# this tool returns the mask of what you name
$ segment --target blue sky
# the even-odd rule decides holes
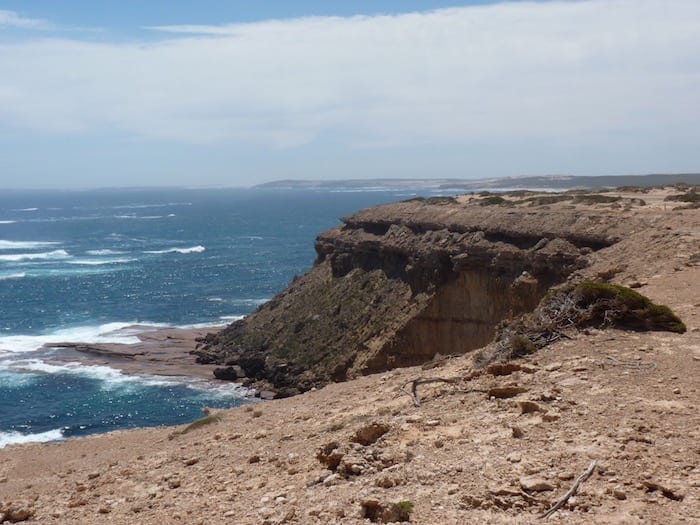
[[[289,178],[318,179],[397,177],[434,178],[477,178],[545,174],[590,175],[700,171],[700,2],[693,0],[601,0],[498,2],[385,1],[326,2],[142,1],[0,0],[0,187],[60,187],[73,188],[146,185],[236,186]]]

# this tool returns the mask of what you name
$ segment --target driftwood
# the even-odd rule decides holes
[[[580,485],[588,479],[593,472],[597,464],[597,460],[593,460],[586,470],[577,478],[575,482],[566,494],[552,507],[540,516],[538,517],[541,519],[547,518],[553,514],[563,506],[577,491]]]

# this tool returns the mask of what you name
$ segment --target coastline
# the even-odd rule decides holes
[[[700,311],[697,297],[700,280],[700,212],[694,209],[679,210],[655,194],[642,196],[648,204],[629,210],[605,207],[611,224],[637,215],[646,227],[622,236],[619,242],[590,254],[590,265],[580,270],[582,279],[609,274],[611,283],[634,287],[655,302],[670,307],[688,327],[686,334],[596,328],[567,332],[567,336],[531,354],[516,358],[506,366],[476,369],[471,355],[451,356],[426,368],[419,366],[395,369],[321,387],[291,398],[211,412],[200,424],[119,431],[53,444],[11,445],[0,451],[0,513],[25,509],[36,523],[125,523],[356,524],[385,521],[376,513],[402,503],[412,508],[411,523],[492,523],[518,525],[530,523],[560,499],[590,462],[598,462],[595,470],[570,501],[555,513],[554,520],[573,524],[676,523],[697,521],[700,499],[698,385],[700,358]],[[84,358],[120,363],[127,367],[160,366],[159,357],[180,353],[185,371],[189,365],[184,355],[190,336],[166,330],[142,337],[143,353],[135,345],[91,345],[91,351],[68,350]],[[419,407],[406,392],[413,381],[437,377],[450,381],[421,383]]]

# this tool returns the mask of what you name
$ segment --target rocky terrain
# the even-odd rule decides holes
[[[444,211],[437,225],[446,224],[452,203],[418,202],[391,236],[400,256],[405,231],[406,246],[428,246],[427,234],[439,248],[424,255],[447,253],[451,259],[444,277],[425,275],[422,257],[416,257],[400,277],[404,300],[400,309],[422,329],[438,319],[419,318],[427,310],[444,313],[448,304],[467,304],[455,291],[461,270],[456,245],[470,243],[467,255],[484,257],[506,276],[495,297],[511,299],[504,317],[516,314],[515,305],[528,298],[522,287],[539,299],[544,285],[562,279],[599,279],[634,288],[657,303],[667,305],[686,323],[686,333],[599,328],[571,329],[556,342],[522,357],[481,367],[476,366],[471,352],[440,351],[451,339],[439,334],[431,351],[423,353],[423,364],[371,373],[355,355],[346,370],[358,372],[352,381],[332,382],[291,398],[256,403],[207,415],[191,426],[118,432],[56,444],[13,445],[0,450],[0,517],[12,522],[61,523],[341,524],[398,522],[463,524],[468,523],[667,524],[700,522],[700,382],[700,212],[690,204],[665,199],[688,191],[671,189],[606,193],[620,200],[604,199],[525,201],[533,196],[511,195],[481,206],[490,196],[461,196],[457,202],[477,215],[483,238],[475,232],[416,233],[408,226],[414,219],[424,225],[434,205]],[[378,269],[371,250],[353,260],[351,246],[368,247],[392,230],[357,228],[350,221],[342,228],[319,237],[319,262],[311,272],[321,269],[329,280],[357,273],[385,272],[388,283],[398,264]],[[560,268],[539,267],[537,252],[554,242]],[[540,519],[590,469],[574,495],[549,517]],[[377,208],[354,215],[356,225],[387,212]],[[529,243],[508,242],[513,231],[523,232],[532,225]],[[390,322],[403,322],[389,304],[367,309],[368,314],[385,307]],[[390,357],[396,347],[387,342],[373,349]],[[369,293],[381,284],[375,275],[364,288]],[[451,321],[451,327],[466,324],[472,315]],[[389,212],[396,216],[406,205],[397,203]],[[501,214],[501,237],[492,233]],[[283,294],[273,311],[287,304]],[[388,358],[376,368],[390,368]]]
[[[293,281],[287,289],[246,318],[207,338],[197,351],[199,363],[223,365],[214,372],[218,378],[236,380],[262,391],[273,391],[282,398],[339,380],[426,362],[438,355],[460,355],[488,344],[500,322],[533,309],[552,285],[562,282],[584,268],[596,264],[598,251],[639,245],[633,240],[643,232],[656,231],[662,217],[649,212],[653,207],[647,194],[618,195],[578,192],[555,195],[516,192],[506,197],[495,195],[467,195],[456,198],[417,199],[366,209],[343,219],[343,225],[319,235],[316,242],[317,262],[307,273]],[[666,208],[678,206],[669,201]]]

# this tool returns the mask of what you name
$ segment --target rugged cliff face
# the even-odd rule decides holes
[[[401,366],[419,365],[439,355],[461,354],[483,346],[491,340],[499,321],[533,309],[551,285],[564,281],[571,273],[585,267],[592,253],[614,244],[643,224],[637,216],[625,221],[613,220],[610,208],[580,209],[567,198],[560,203],[516,195],[505,198],[474,197],[419,199],[367,209],[343,219],[343,225],[318,235],[316,243],[317,261],[306,274],[294,280],[282,293],[247,317],[218,333],[207,335],[197,353],[200,362],[221,364],[216,377],[240,380],[261,388],[273,388],[278,396],[292,395],[326,383]]]

